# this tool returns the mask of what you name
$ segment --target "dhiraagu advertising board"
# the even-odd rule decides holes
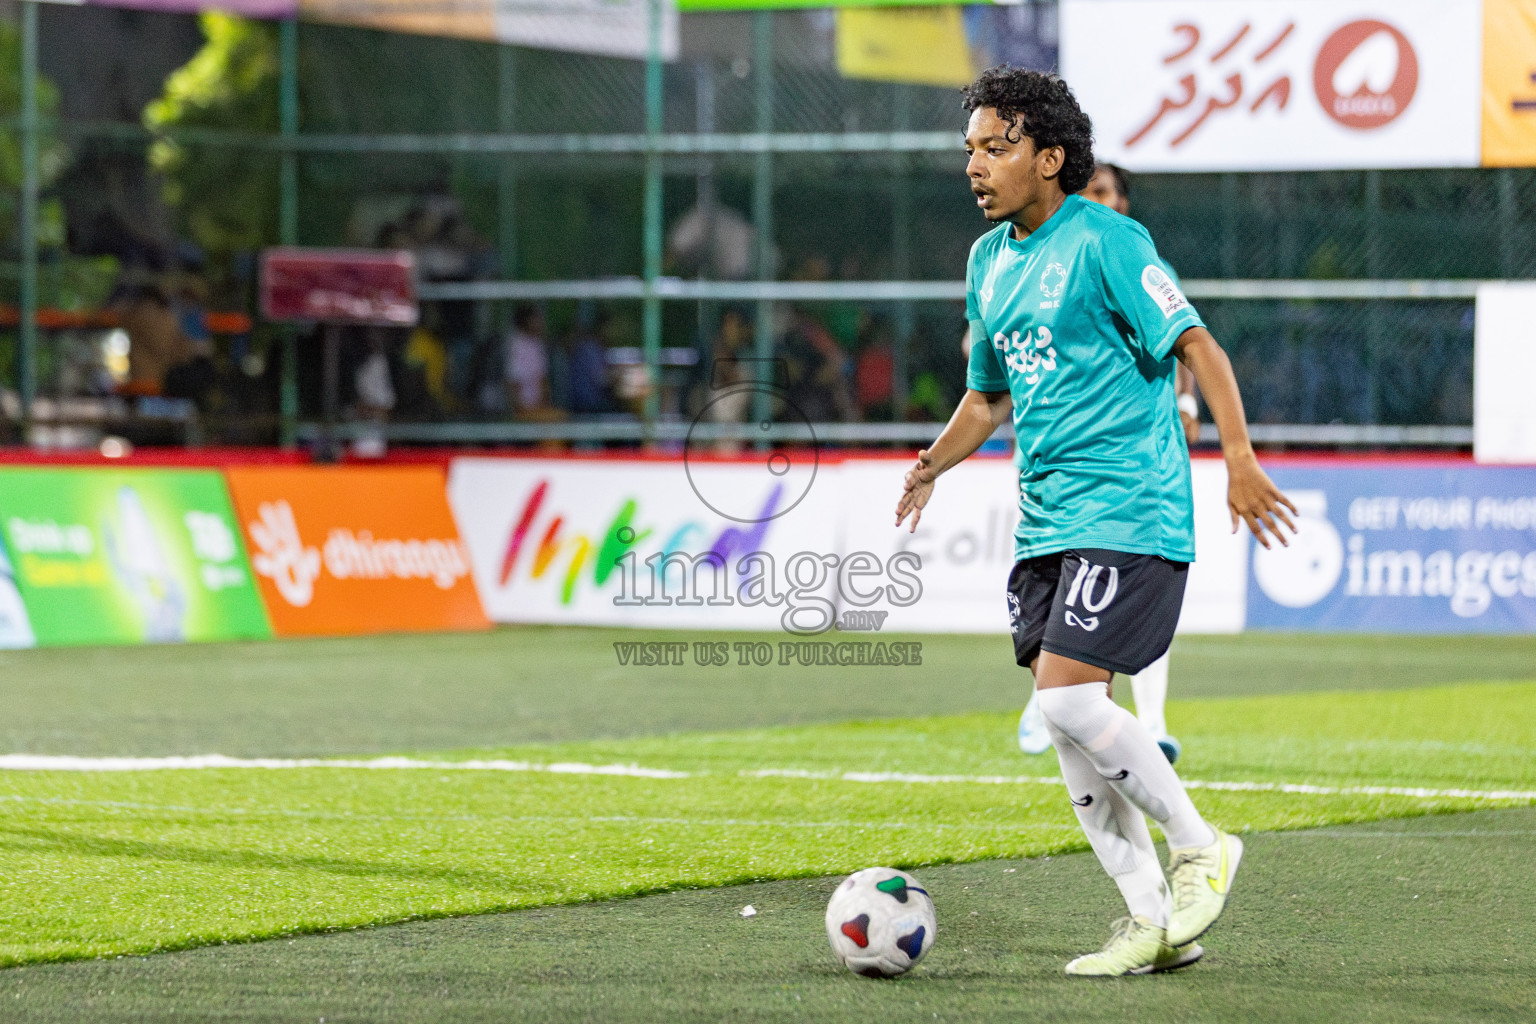
[[[268,637],[271,629],[253,581],[222,473],[216,471],[128,469],[121,470],[0,468],[0,535],[25,615],[24,624],[11,624],[11,616],[0,617],[15,637],[7,646],[26,646],[24,639],[34,638],[37,645],[100,643],[158,643]]]

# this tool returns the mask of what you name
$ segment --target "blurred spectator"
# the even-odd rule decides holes
[[[879,317],[871,320],[864,333],[854,372],[854,396],[861,418],[865,420],[890,420],[893,414],[893,385],[895,362],[890,323],[885,317]]]
[[[418,378],[422,396],[416,405],[423,406],[419,411],[427,415],[453,411],[457,404],[448,386],[448,372],[449,358],[446,346],[433,328],[432,318],[424,318],[423,322],[411,331],[401,354],[404,370]]]
[[[667,240],[667,262],[670,273],[688,277],[701,276],[716,280],[744,280],[753,275],[755,263],[756,233],[752,225],[735,210],[721,204],[712,204],[708,207],[696,206],[685,213],[673,226]]]
[[[125,394],[187,398],[203,406],[216,381],[216,373],[206,345],[198,346],[184,334],[179,317],[162,290],[157,285],[145,284],[126,288],[113,304],[122,327],[129,337],[128,380],[121,389]]]
[[[563,407],[573,414],[588,415],[607,412],[611,405],[604,335],[608,325],[608,315],[588,304],[578,306],[575,328],[567,336],[563,356],[566,383]]]
[[[181,330],[185,337],[196,346],[203,347],[205,352],[210,350],[212,341],[207,322],[208,288],[202,279],[191,273],[178,274],[172,306],[176,313]]]
[[[754,380],[753,364],[747,361],[752,357],[752,324],[740,308],[728,307],[722,312],[719,327],[712,344],[709,365],[706,372],[705,418],[717,424],[742,423],[749,415],[756,390],[745,386]],[[725,455],[735,454],[740,448],[739,439],[723,438],[716,443],[716,451]]]
[[[782,342],[788,369],[788,398],[810,422],[851,421],[857,417],[848,382],[850,361],[831,333],[821,321],[803,310],[795,309],[789,331]]]
[[[549,408],[549,350],[544,337],[545,329],[544,315],[537,307],[525,305],[515,309],[513,327],[506,339],[504,349],[504,377],[511,410],[517,416]]]
[[[947,399],[943,385],[938,376],[931,371],[926,370],[917,374],[913,381],[907,404],[907,418],[912,421],[927,421],[940,422],[946,420],[953,410],[953,406]]]
[[[353,447],[356,455],[367,458],[376,458],[384,456],[386,446],[383,428],[396,404],[396,393],[394,388],[386,342],[389,335],[388,328],[369,327],[365,333],[366,352],[356,368],[353,379],[356,402],[355,413],[365,426],[357,436]]]

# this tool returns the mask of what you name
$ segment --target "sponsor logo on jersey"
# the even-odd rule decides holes
[[[1000,331],[993,336],[993,345],[1008,368],[1022,375],[1026,385],[1036,385],[1045,374],[1057,368],[1057,352],[1052,343],[1053,337],[1049,328],[1042,325],[1027,332],[1015,331],[1010,335]]]

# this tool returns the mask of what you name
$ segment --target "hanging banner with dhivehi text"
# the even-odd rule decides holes
[[[1094,122],[1097,157],[1139,171],[1238,171],[1475,166],[1479,163],[1481,3],[1403,0],[1387,4],[1343,0],[1061,0],[1061,71]]]

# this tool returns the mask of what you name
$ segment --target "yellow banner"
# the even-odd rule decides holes
[[[1483,166],[1536,166],[1536,0],[1484,0],[1482,159]]]
[[[837,12],[836,51],[838,70],[844,77],[941,86],[965,86],[976,76],[959,7],[898,9],[841,8]]]

